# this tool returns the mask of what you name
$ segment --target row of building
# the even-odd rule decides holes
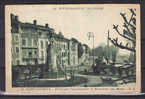
[[[34,20],[33,23],[24,23],[20,22],[18,16],[16,16],[13,14],[11,14],[11,42],[12,46],[11,50],[12,54],[12,64],[13,66],[18,65],[28,65],[26,66],[40,64],[46,64],[47,66],[51,66],[55,71],[58,67],[69,66],[76,66],[87,60],[89,56],[89,51],[87,47],[88,46],[83,45],[83,48],[84,52],[82,56],[83,57],[78,57],[79,50],[78,49],[78,42],[72,39],[68,39],[63,36],[61,32],[60,32],[57,34],[56,34],[54,29],[49,27],[48,23],[47,25],[46,23],[45,26],[39,25],[37,24],[37,20]]]

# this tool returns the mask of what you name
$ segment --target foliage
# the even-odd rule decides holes
[[[113,46],[111,46],[111,59],[114,64],[116,61],[117,54],[119,50],[119,49]]]
[[[105,59],[107,62],[108,64],[110,60],[111,61],[114,63],[116,62],[116,59],[119,49],[113,45],[111,46],[101,46],[97,47],[91,51],[91,55],[93,55],[93,51],[94,51],[94,55],[98,57],[99,60],[101,60]]]
[[[114,63],[116,62],[116,59],[119,49],[113,45],[109,46],[105,46],[104,49],[104,58],[107,62],[108,64],[110,60],[111,61]]]
[[[105,46],[104,49],[104,58],[107,62],[108,64],[109,62],[109,61],[111,58],[111,48],[109,46]]]
[[[102,46],[98,46],[100,47],[96,48],[95,53],[96,57],[97,55],[99,59],[102,60],[103,60],[104,52],[104,50]]]
[[[102,46],[98,46],[100,47],[95,47],[97,48],[93,49],[94,51],[94,55],[97,56],[103,56],[103,47]],[[92,53],[93,53],[93,52],[92,51]]]
[[[124,63],[125,60],[128,60],[128,57],[130,56],[126,55],[120,55],[120,53],[117,57],[117,60],[115,60],[119,63]]]

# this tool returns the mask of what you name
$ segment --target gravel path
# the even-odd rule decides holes
[[[85,87],[84,86],[88,87],[86,86],[91,87],[96,86],[102,84],[103,83],[99,76],[87,75],[76,74],[77,76],[81,76],[87,78],[88,80],[89,81],[78,85],[75,86]]]

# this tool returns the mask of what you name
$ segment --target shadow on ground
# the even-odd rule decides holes
[[[48,79],[44,80],[39,79],[27,80],[20,80],[13,82],[13,87],[68,87],[75,86],[80,84],[85,83],[89,80],[88,79],[84,77],[76,76],[73,81],[72,79],[69,80],[46,80]]]

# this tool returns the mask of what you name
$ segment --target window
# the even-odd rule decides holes
[[[35,39],[33,39],[33,45],[36,46],[37,46],[37,40]]]
[[[42,60],[44,58],[44,54],[42,50],[41,52],[41,54]]]
[[[41,41],[41,48],[43,48],[43,41]]]
[[[18,41],[18,35],[15,36],[15,41]]]
[[[63,57],[65,57],[65,51],[63,54]]]
[[[34,51],[34,54],[37,54],[37,51]]]
[[[32,39],[32,41],[30,42],[32,42],[31,46],[34,46],[34,39]]]
[[[65,43],[64,45],[64,50],[65,48]]]
[[[65,52],[65,56],[69,55],[67,54],[69,53]]]
[[[26,57],[27,53],[24,49],[22,52],[23,57]]]
[[[26,46],[26,40],[24,39],[22,39],[22,45],[25,46]]]
[[[19,53],[19,49],[20,48],[16,47],[16,53]]]
[[[29,54],[29,57],[32,57],[32,52],[27,53]]]
[[[17,59],[16,64],[19,65],[20,63],[19,59],[18,61]]]
[[[73,58],[73,64],[75,64],[75,55]]]
[[[62,58],[63,56],[63,51],[62,53]]]
[[[35,60],[35,64],[38,64],[38,60],[36,58]]]
[[[32,46],[32,39],[29,39],[28,42],[28,46]]]

